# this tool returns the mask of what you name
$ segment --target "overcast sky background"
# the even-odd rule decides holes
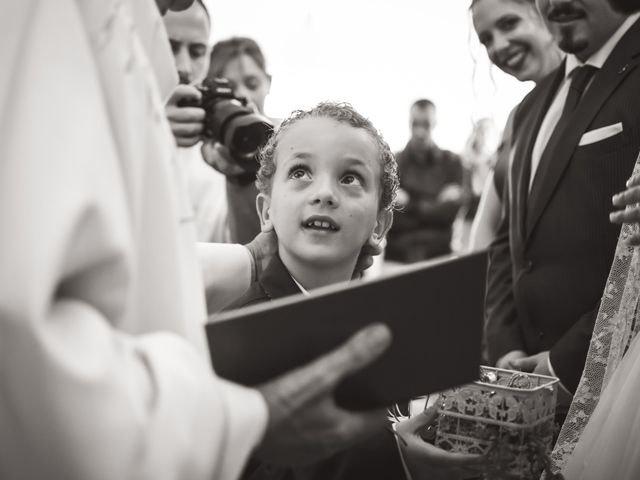
[[[295,108],[308,108],[323,100],[348,101],[375,123],[395,151],[402,148],[408,139],[408,109],[414,100],[424,97],[436,102],[438,110],[438,124],[433,136],[441,146],[458,152],[462,150],[474,122],[483,117],[493,117],[501,131],[509,111],[534,86],[529,82],[523,84],[490,66],[485,52],[473,32],[468,10],[468,0],[205,0],[213,16],[212,42],[235,35],[253,37],[262,47],[273,82],[265,108],[267,115],[282,118]]]

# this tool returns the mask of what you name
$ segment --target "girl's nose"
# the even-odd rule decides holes
[[[322,180],[317,183],[317,187],[315,188],[311,198],[311,204],[318,204],[322,206],[335,207],[338,205],[338,198],[336,194],[334,185],[328,180]]]

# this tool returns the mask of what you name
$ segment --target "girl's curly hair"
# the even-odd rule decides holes
[[[399,184],[396,160],[389,146],[380,133],[369,120],[361,115],[349,103],[322,102],[310,110],[296,110],[286,119],[282,123],[259,153],[260,166],[257,176],[256,184],[261,193],[269,193],[271,188],[271,180],[276,170],[275,155],[279,140],[292,125],[305,118],[316,118],[320,117],[329,118],[341,123],[345,123],[355,128],[361,128],[367,131],[377,144],[382,172],[380,180],[380,201],[379,210],[391,210],[394,205],[396,194]]]

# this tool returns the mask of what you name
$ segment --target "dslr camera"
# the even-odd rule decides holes
[[[246,99],[235,96],[229,81],[223,78],[206,78],[200,86],[196,87],[203,94],[200,102],[193,100],[179,102],[181,106],[199,106],[205,110],[203,137],[215,140],[228,148],[234,160],[248,173],[254,174],[258,170],[257,154],[273,132],[273,125],[264,117],[256,113],[248,107]]]

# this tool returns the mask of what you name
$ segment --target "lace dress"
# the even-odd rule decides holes
[[[567,480],[632,479],[640,479],[640,338],[636,337],[602,394],[599,402],[575,447],[574,451],[562,473]]]
[[[562,473],[566,479],[640,478],[640,393],[640,345],[636,336],[640,326],[638,307],[640,296],[640,248],[628,247],[624,241],[639,229],[637,224],[625,224],[622,228],[614,259],[602,298],[582,376],[567,417],[559,436],[552,455],[553,471]],[[640,155],[632,174],[640,174]]]

